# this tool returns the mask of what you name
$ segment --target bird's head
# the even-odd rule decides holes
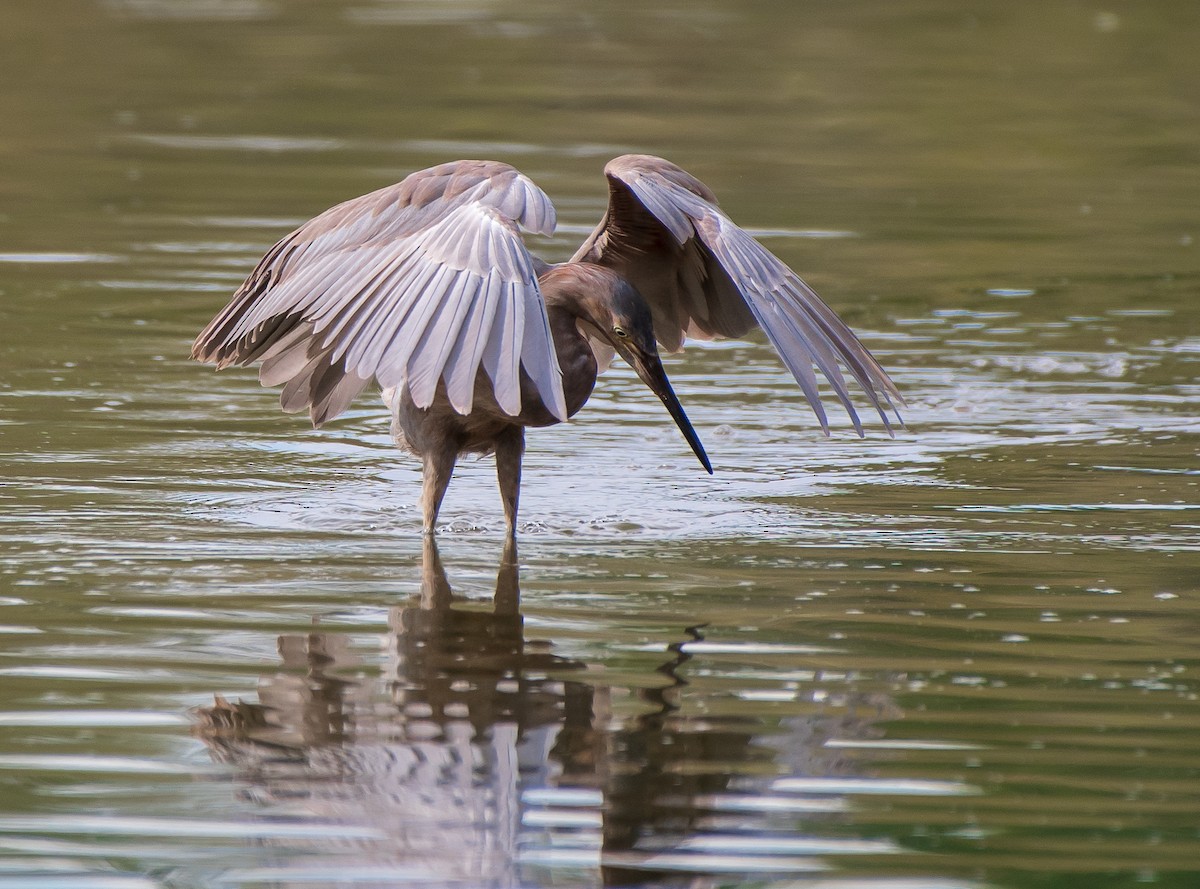
[[[571,263],[558,267],[542,281],[548,299],[572,311],[589,334],[608,342],[664,404],[704,468],[711,474],[713,470],[704,448],[673,390],[658,354],[651,309],[645,299],[628,280],[609,269],[587,263]]]

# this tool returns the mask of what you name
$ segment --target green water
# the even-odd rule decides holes
[[[9,3],[0,41],[0,887],[770,887],[774,889],[1049,889],[1195,885],[1200,878],[1200,496],[1200,324],[1194,303],[1200,280],[1200,10],[1194,3],[712,2],[628,3],[207,0]],[[623,365],[610,371],[577,421],[530,435],[517,562],[503,559],[503,519],[489,461],[466,462],[449,491],[438,553],[422,551],[416,464],[391,448],[385,413],[371,396],[321,432],[283,413],[248,371],[213,372],[185,360],[192,339],[276,238],[325,207],[446,159],[483,156],[513,163],[547,190],[559,209],[559,233],[530,243],[547,260],[565,260],[604,210],[603,163],[629,150],[669,156],[711,185],[727,211],[800,272],[861,334],[907,396],[906,430],[856,439],[843,419],[827,441],[763,339],[687,350],[667,368],[717,470],[705,476],[654,398]]]

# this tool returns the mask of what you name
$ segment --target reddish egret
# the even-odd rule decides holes
[[[494,453],[508,531],[515,532],[525,428],[562,423],[581,408],[616,352],[664,403],[706,471],[711,464],[662,367],[657,347],[676,352],[686,339],[737,337],[760,325],[796,380],[826,433],[828,426],[813,367],[821,371],[861,437],[863,430],[840,366],[858,383],[890,432],[887,411],[903,401],[890,378],[848,327],[797,275],[725,215],[708,187],[673,163],[646,155],[625,155],[606,165],[609,205],[600,223],[568,262],[550,266],[528,253],[518,228],[549,235],[555,228],[555,211],[548,198],[531,180],[503,162],[460,160],[414,173],[403,181],[329,209],[279,241],[196,340],[192,356],[220,367],[260,362],[263,386],[283,385],[282,408],[290,412],[307,408],[316,427],[340,414],[373,378],[392,411],[395,441],[423,459],[422,512],[425,532],[431,534],[457,458],[461,453]]]

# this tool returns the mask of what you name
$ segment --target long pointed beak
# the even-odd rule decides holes
[[[665,371],[657,354],[644,352],[639,349],[624,346],[617,348],[621,355],[631,366],[642,380],[663,403],[702,465],[709,474],[713,474],[711,463],[699,438],[673,390]]]

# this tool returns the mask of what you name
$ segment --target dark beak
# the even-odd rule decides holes
[[[644,382],[664,404],[702,465],[709,474],[713,474],[713,470],[707,454],[683,408],[674,392],[659,358],[655,352],[645,352],[635,346],[623,344],[617,350]]]

